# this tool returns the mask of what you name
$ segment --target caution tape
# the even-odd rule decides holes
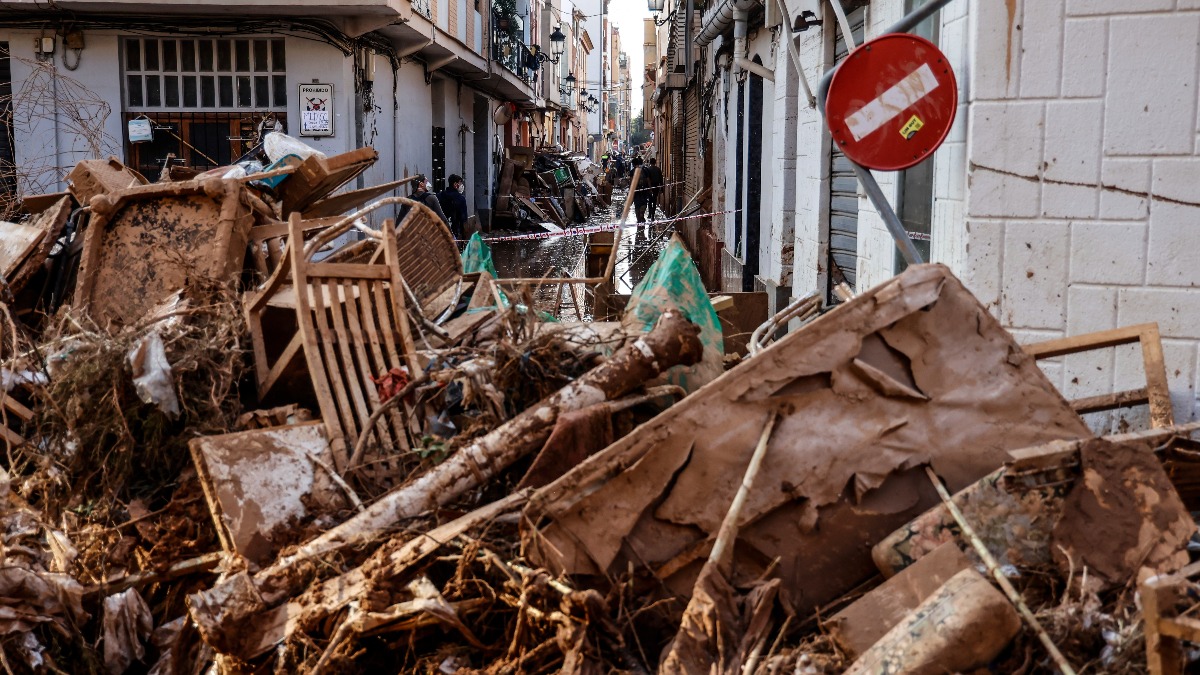
[[[654,226],[728,214],[737,212],[737,210],[724,211],[647,221],[640,223],[614,223],[566,229],[555,232],[544,232],[488,237],[483,240],[489,244],[500,242],[549,239],[557,237],[574,236],[582,236],[594,233],[620,230],[645,226]]]

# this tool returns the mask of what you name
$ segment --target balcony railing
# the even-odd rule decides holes
[[[491,58],[525,82],[532,84],[536,81],[537,67],[536,61],[531,68],[530,61],[534,58],[528,47],[518,34],[498,28],[498,17],[493,17],[491,35]]]

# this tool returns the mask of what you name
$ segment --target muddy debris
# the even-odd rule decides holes
[[[709,294],[683,241],[674,239],[627,299],[613,293],[610,263],[566,318],[543,304],[539,281],[498,279],[484,238],[476,237],[465,252],[425,206],[387,195],[402,183],[344,189],[379,157],[367,148],[331,158],[312,153],[148,181],[115,159],[83,161],[70,175],[70,192],[33,199],[23,222],[0,224],[0,380],[0,598],[0,666],[8,673],[288,673],[315,672],[534,673],[1179,673],[1195,658],[1200,492],[1200,424],[1176,425],[1155,384],[1165,363],[1148,361],[1146,399],[1157,401],[1148,428],[1098,438],[1077,412],[1100,404],[1065,400],[1038,367],[1038,359],[1159,336],[1145,325],[1114,335],[1021,346],[945,266],[920,265],[831,309],[816,296],[768,318],[764,293]],[[517,153],[505,163],[503,198],[517,221],[537,211],[565,225],[607,205],[596,167],[568,155]],[[618,247],[611,238],[583,244],[601,271]]]

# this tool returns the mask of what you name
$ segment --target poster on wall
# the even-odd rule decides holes
[[[316,137],[326,137],[334,135],[333,92],[333,84],[300,84],[298,100],[300,106],[301,136]]]

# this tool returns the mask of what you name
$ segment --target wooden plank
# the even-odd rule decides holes
[[[29,224],[41,230],[44,234],[39,243],[16,270],[6,276],[10,289],[14,294],[22,290],[38,271],[42,268],[42,264],[50,255],[65,227],[72,210],[73,198],[64,195],[31,220]]]
[[[720,312],[732,308],[734,305],[734,300],[732,296],[728,295],[720,295],[709,298],[716,312]]]
[[[1174,426],[1174,419],[1162,345],[1157,323],[1142,324],[1140,339],[1143,358],[1144,372],[1147,384],[1146,389],[1149,400],[1151,426],[1159,428]]]
[[[365,281],[359,281],[359,299],[361,303],[361,309],[360,318],[365,330],[365,343],[373,363],[372,371],[377,375],[381,375],[391,367],[385,355],[378,326],[378,314],[375,307],[374,296]],[[386,415],[391,422],[388,426],[384,420],[380,423],[390,428],[397,446],[404,450],[410,449],[404,429],[404,424],[398,411],[394,408]],[[376,405],[382,405],[375,394]],[[385,324],[384,331],[388,329]],[[399,365],[399,359],[395,363]]]
[[[1143,606],[1144,626],[1147,666],[1151,675],[1182,675],[1183,655],[1182,646],[1178,638],[1165,633],[1161,630],[1171,623],[1172,619],[1163,617],[1164,609],[1170,608],[1176,594],[1176,579],[1164,576],[1151,578],[1140,585],[1140,594]]]
[[[1072,400],[1070,404],[1077,413],[1082,414],[1105,411],[1149,403],[1150,398],[1145,387],[1139,389],[1119,392]]]
[[[346,290],[348,300],[345,304],[347,326],[351,337],[351,345],[357,367],[348,376],[358,375],[355,379],[363,391],[365,399],[365,412],[360,410],[360,435],[369,434],[375,431],[381,445],[391,444],[392,440],[384,420],[379,420],[373,430],[365,427],[370,417],[380,404],[377,388],[370,379],[377,374],[366,348],[366,341],[361,318],[357,306],[360,300],[366,302],[367,298],[353,298],[351,288]]]
[[[310,277],[352,279],[360,279],[386,281],[392,277],[388,268],[383,266],[352,263],[311,263],[307,265],[307,270]]]
[[[314,313],[307,292],[296,292],[296,308],[299,330],[310,376],[332,448],[335,465],[343,466],[348,458],[345,438],[338,416],[338,407],[326,371],[321,349],[319,329],[314,324]],[[305,288],[309,284],[305,267],[307,262],[301,246],[289,246],[292,274],[295,284],[300,288]],[[290,241],[302,241],[299,214],[294,214],[290,219],[291,230]],[[323,308],[319,313],[324,324]]]
[[[28,225],[0,221],[0,273],[6,281],[10,278],[42,240],[45,234],[41,229]]]
[[[293,368],[297,359],[301,352],[303,341],[300,335],[295,335],[288,344],[277,360],[260,383],[259,392],[260,399],[266,397],[283,375]]]
[[[395,181],[331,196],[315,203],[304,211],[304,218],[318,218],[342,214],[353,208],[358,208],[370,200],[384,195],[414,180],[416,176],[409,176]]]
[[[1093,333],[1050,340],[1023,346],[1024,352],[1037,359],[1051,358],[1063,355],[1133,343],[1137,341],[1148,326],[1156,326],[1156,324],[1141,324]]]
[[[26,422],[31,421],[34,415],[33,411],[24,405],[7,393],[0,392],[0,404],[2,404],[5,410],[14,414],[22,420]]]
[[[1200,620],[1186,616],[1168,618],[1159,620],[1159,630],[1160,634],[1169,636],[1196,643],[1200,643]]]
[[[293,212],[304,212],[311,206],[363,172],[377,161],[379,155],[372,147],[365,147],[324,159],[314,155],[303,161],[297,169],[278,186],[277,193],[283,205],[285,215],[289,215]]]
[[[338,280],[327,279],[324,287],[328,294],[328,319],[331,329],[323,332],[325,345],[336,344],[339,360],[327,359],[331,366],[330,377],[343,386],[346,397],[346,407],[349,412],[344,421],[348,444],[354,445],[361,431],[360,420],[365,420],[369,415],[362,394],[362,386],[349,344],[349,335],[345,327],[344,314],[345,302],[338,302],[342,288]],[[336,362],[337,368],[332,367]]]
[[[71,192],[64,192],[36,195],[23,198],[22,203],[22,210],[31,214],[37,214],[42,212],[59,202],[62,198],[72,199]]]
[[[391,294],[392,308],[395,314],[396,326],[400,335],[405,357],[408,361],[410,377],[415,378],[419,377],[422,372],[416,353],[416,349],[408,319],[405,295],[403,291],[403,282],[396,263],[399,257],[395,230],[389,221],[383,226],[386,268],[391,274]]]

